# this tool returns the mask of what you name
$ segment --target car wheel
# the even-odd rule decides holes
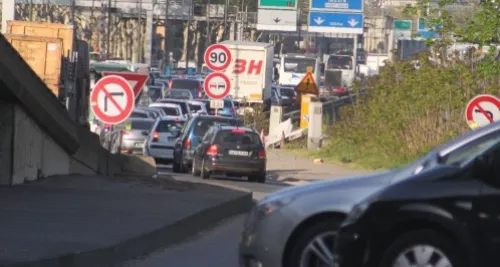
[[[266,173],[264,172],[262,173],[251,175],[249,176],[248,180],[252,182],[254,182],[265,183],[266,179]]]
[[[180,172],[180,167],[178,163],[176,162],[175,158],[174,158],[172,170],[175,174],[176,173]]]
[[[194,157],[193,159],[191,171],[192,175],[195,176],[200,176],[200,170],[196,170],[196,162]]]
[[[203,159],[201,164],[200,171],[200,176],[204,179],[209,179],[210,175],[209,172],[206,171],[205,164],[205,159]]]
[[[283,266],[298,267],[313,267],[332,266],[334,258],[333,250],[338,228],[340,224],[340,220],[334,219],[329,219],[327,220],[323,220],[315,223],[302,232],[295,241],[290,251],[288,260],[284,260],[288,263]]]
[[[444,235],[436,231],[428,229],[413,231],[405,234],[397,238],[384,252],[380,266],[386,267],[394,267],[399,266],[403,267],[418,266],[441,266],[464,267],[469,266],[465,262],[459,249],[454,242]]]

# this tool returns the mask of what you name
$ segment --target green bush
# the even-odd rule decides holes
[[[486,75],[461,62],[455,62],[449,67],[438,66],[427,60],[428,54],[420,57],[421,66],[417,71],[410,62],[397,62],[387,65],[379,76],[370,77],[366,82],[367,88],[367,94],[358,98],[356,104],[342,108],[341,115],[342,120],[336,123],[328,133],[330,137],[330,143],[321,152],[322,156],[334,158],[344,162],[354,162],[369,168],[382,168],[393,167],[404,164],[427,152],[433,148],[468,130],[464,115],[466,103],[478,93],[498,93],[498,76]]]

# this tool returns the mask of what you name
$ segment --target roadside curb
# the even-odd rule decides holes
[[[224,220],[239,214],[247,212],[251,209],[254,204],[253,200],[252,193],[244,193],[244,195],[238,197],[215,206],[200,211],[174,223],[130,239],[121,241],[120,243],[112,246],[83,252],[76,252],[49,259],[45,259],[28,262],[5,265],[0,265],[4,267],[79,267],[120,266],[124,261],[143,256],[160,248],[169,246],[180,242],[190,237],[195,235],[200,231],[212,226]]]

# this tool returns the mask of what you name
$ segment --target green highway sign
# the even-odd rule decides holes
[[[412,20],[395,20],[393,24],[393,29],[396,30],[411,30],[412,28]]]
[[[259,8],[263,8],[282,9],[296,9],[297,5],[296,4],[296,0],[259,0]]]

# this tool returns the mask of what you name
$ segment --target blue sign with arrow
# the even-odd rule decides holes
[[[363,29],[364,17],[362,13],[349,13],[327,12],[322,12],[310,11],[309,16],[309,32],[332,33],[340,33],[359,34],[363,34]]]
[[[331,11],[352,12],[363,12],[363,0],[310,0],[310,10],[327,11]]]

